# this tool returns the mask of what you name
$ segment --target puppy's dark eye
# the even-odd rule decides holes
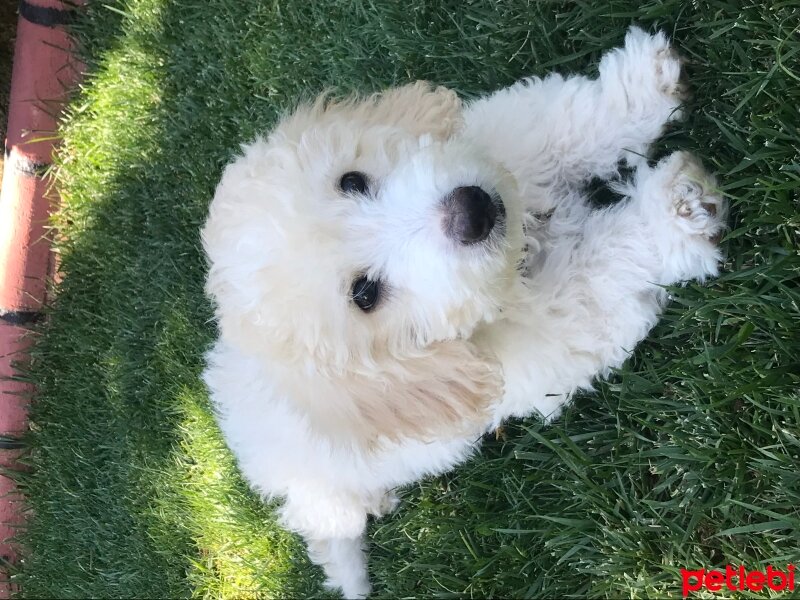
[[[345,173],[341,178],[339,184],[341,191],[347,194],[366,194],[368,190],[368,185],[366,177],[363,173],[355,171]]]
[[[362,311],[367,312],[371,311],[377,304],[380,294],[380,280],[371,280],[364,276],[360,276],[354,280],[351,291],[351,297],[353,301]]]

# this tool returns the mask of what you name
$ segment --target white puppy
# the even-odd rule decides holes
[[[604,55],[598,78],[551,76],[529,79],[464,106],[454,92],[417,83],[359,101],[331,102],[324,97],[286,117],[267,138],[254,141],[223,173],[202,236],[210,264],[207,291],[215,301],[221,337],[209,354],[205,377],[225,437],[249,483],[266,498],[282,498],[281,523],[304,537],[312,560],[323,566],[329,584],[351,598],[369,593],[363,538],[368,514],[381,516],[397,504],[391,489],[452,468],[475,451],[482,434],[511,416],[556,416],[573,393],[620,364],[656,322],[666,296],[661,286],[715,275],[720,256],[714,241],[723,228],[725,207],[712,179],[690,155],[676,152],[651,169],[640,157],[678,113],[680,65],[663,34],[651,36],[633,27],[621,48]],[[638,168],[624,190],[625,199],[605,210],[591,210],[580,190],[591,177],[612,178],[621,159]]]

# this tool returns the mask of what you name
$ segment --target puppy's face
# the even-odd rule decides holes
[[[266,141],[260,140],[244,148],[244,155],[226,169],[202,236],[211,264],[208,289],[217,302],[222,336],[236,344],[295,368],[378,379],[393,371],[407,383],[421,367],[408,361],[427,359],[439,379],[447,377],[442,361],[462,363],[457,369],[469,369],[471,359],[483,365],[477,375],[452,373],[462,387],[492,368],[467,342],[475,327],[496,317],[517,282],[516,268],[522,247],[522,221],[514,183],[501,168],[456,138],[461,124],[461,104],[452,92],[416,84],[358,103],[325,104],[324,98],[284,120]]]

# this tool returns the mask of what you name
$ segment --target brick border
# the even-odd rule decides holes
[[[50,244],[48,222],[51,211],[57,200],[44,173],[52,160],[59,117],[68,93],[76,84],[83,67],[71,53],[72,42],[64,28],[83,0],[20,0],[10,97],[7,136],[5,142],[5,162],[0,199],[0,437],[5,443],[0,446],[0,472],[22,468],[17,461],[23,450],[17,440],[27,429],[27,405],[33,389],[31,385],[17,376],[17,366],[26,364],[30,342],[26,326],[39,319],[46,300],[47,282],[55,273],[55,263]],[[7,565],[13,565],[19,556],[13,538],[24,521],[23,500],[12,478],[2,475],[0,479],[0,559]],[[0,583],[0,598],[8,598],[15,589],[6,576]]]

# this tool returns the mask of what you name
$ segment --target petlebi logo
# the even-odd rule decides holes
[[[765,571],[755,570],[750,571],[743,566],[736,567],[729,565],[725,566],[725,571],[700,569],[696,570],[681,569],[682,585],[682,596],[687,597],[689,593],[704,590],[715,592],[722,590],[762,592],[766,590],[791,592],[795,590],[795,567],[792,563],[782,568],[775,567],[771,565],[767,566]]]

